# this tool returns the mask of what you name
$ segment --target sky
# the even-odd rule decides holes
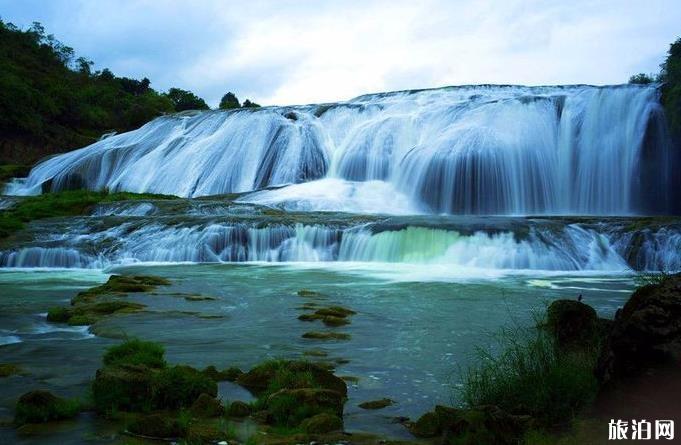
[[[195,0],[0,0],[0,18],[23,28],[38,20],[58,39],[75,49],[76,54],[95,61],[95,69],[109,68],[117,75],[137,78],[148,77],[157,91],[175,87],[191,90],[215,107],[227,90],[265,105],[280,105],[330,102],[375,92],[482,83],[540,85],[567,84],[614,84],[626,82],[630,75],[640,72],[656,73],[671,42],[681,36],[681,0],[613,1],[482,0],[478,1],[430,0],[259,1]]]

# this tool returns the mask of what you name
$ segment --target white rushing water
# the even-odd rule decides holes
[[[369,95],[336,104],[189,113],[158,118],[138,130],[109,137],[87,147],[52,158],[35,167],[26,181],[11,183],[8,193],[31,194],[74,187],[160,193],[191,197],[257,190],[274,186],[285,187],[244,196],[242,200],[298,210],[335,210],[365,213],[533,214],[630,214],[644,212],[651,206],[664,213],[668,208],[672,162],[668,162],[668,141],[658,120],[663,120],[656,86],[620,86],[606,87],[577,86],[555,87],[475,86]],[[643,194],[644,190],[656,190],[654,200]],[[651,145],[654,155],[644,153],[646,144]]]
[[[0,252],[0,267],[37,267],[102,268],[115,265],[142,262],[162,263],[257,262],[318,262],[431,265],[448,268],[453,271],[471,268],[494,270],[592,271],[621,272],[636,270],[681,270],[681,237],[678,232],[662,228],[658,231],[622,232],[603,226],[598,229],[571,223],[560,228],[524,227],[514,232],[508,229],[469,231],[465,233],[455,229],[411,226],[381,230],[369,224],[343,228],[324,225],[284,224],[275,223],[267,225],[213,222],[198,225],[168,226],[150,221],[145,224],[134,225],[125,223],[110,229],[85,233],[74,233],[67,237],[57,234],[40,240],[46,247],[26,247]]]

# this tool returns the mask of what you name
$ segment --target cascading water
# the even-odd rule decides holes
[[[33,169],[26,182],[10,185],[9,194],[31,194],[74,187],[161,193],[190,197],[249,191],[275,186],[286,186],[245,196],[241,200],[303,210],[333,210],[365,213],[528,214],[631,214],[646,211],[651,205],[663,213],[670,211],[668,200],[643,199],[642,192],[656,187],[671,194],[674,167],[666,153],[671,145],[662,137],[645,139],[664,117],[659,104],[657,86],[626,85],[609,87],[574,86],[556,87],[476,86],[361,96],[351,101],[324,105],[190,113],[158,118],[136,131],[109,137],[82,149],[47,160]],[[653,144],[654,155],[644,153],[643,144]]]

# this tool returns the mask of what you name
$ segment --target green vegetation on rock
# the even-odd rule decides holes
[[[8,377],[14,375],[19,375],[23,373],[22,369],[18,366],[13,364],[9,364],[3,363],[1,364],[0,365],[0,378]]]
[[[154,342],[144,341],[137,339],[132,339],[120,344],[109,348],[103,356],[103,364],[106,366],[129,365],[141,365],[153,368],[163,368],[167,365],[164,359],[164,348],[159,344]]]
[[[73,190],[54,193],[50,193],[23,198],[14,207],[0,213],[0,238],[6,237],[23,228],[25,224],[31,221],[45,218],[77,216],[87,214],[95,204],[131,200],[147,200],[174,199],[175,197],[166,195],[146,194],[139,194],[124,192],[111,193],[104,191]]]
[[[60,398],[45,390],[35,390],[22,395],[17,402],[14,421],[16,425],[21,425],[29,423],[41,423],[56,420],[60,420],[74,417],[80,410],[80,403],[76,400]]]

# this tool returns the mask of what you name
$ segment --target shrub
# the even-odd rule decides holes
[[[597,350],[578,350],[566,352],[560,352],[550,334],[541,329],[528,331],[513,329],[502,332],[500,339],[501,353],[496,355],[488,350],[479,350],[480,359],[478,365],[470,368],[464,376],[462,395],[464,402],[471,407],[483,405],[495,405],[512,414],[528,414],[534,417],[543,425],[552,425],[559,422],[569,422],[579,410],[593,400],[597,391],[597,382],[593,371],[597,355]]]
[[[75,416],[80,410],[80,403],[76,400],[60,398],[47,391],[41,390],[35,390],[27,393],[21,396],[17,403],[15,413],[15,424],[20,425],[28,423],[39,423],[70,418]]]
[[[164,357],[164,350],[163,346],[157,343],[139,340],[140,339],[131,339],[119,345],[113,346],[108,349],[103,358],[104,365],[108,366],[125,365],[123,364],[134,365],[143,365],[152,368],[164,368],[166,364]]]
[[[217,396],[217,385],[214,380],[197,370],[188,366],[179,365],[162,370],[156,377],[154,387],[154,402],[156,406],[167,409],[173,409],[191,406],[194,401],[203,393],[213,397]]]

